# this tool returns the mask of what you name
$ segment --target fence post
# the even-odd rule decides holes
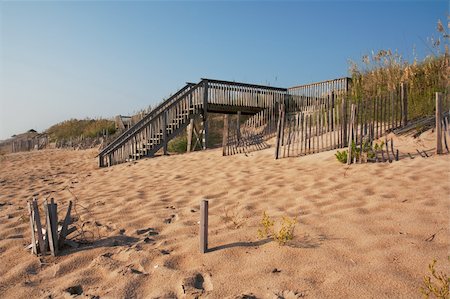
[[[163,151],[164,155],[167,155],[168,153],[168,135],[167,124],[167,111],[163,111],[163,125],[162,131],[163,137]],[[137,145],[136,147],[136,154],[137,152]]]
[[[279,116],[277,129],[276,148],[275,155],[275,159],[278,159],[279,157],[280,150],[281,144],[281,140],[283,135],[284,121],[284,113],[285,115],[284,107],[284,103],[280,104],[279,112]]]
[[[223,156],[226,156],[227,154],[228,135],[228,128],[229,120],[229,116],[228,114],[224,114],[223,121],[224,121],[223,126],[223,138],[222,142],[223,150]]]
[[[441,109],[442,111],[442,93],[436,92],[436,110],[435,108],[436,114],[436,137],[437,141],[436,146],[436,154],[442,154],[442,124],[441,126],[442,120],[442,114]]]
[[[194,123],[194,119],[192,118],[190,118],[190,122],[187,128],[187,152],[191,152],[192,143],[192,139]]]
[[[401,92],[402,110],[402,126],[406,126],[407,125],[408,117],[408,107],[407,90],[407,86],[406,84],[402,82],[401,85]]]
[[[355,104],[352,104],[351,107],[351,115],[348,138],[348,147],[347,160],[347,164],[350,165],[352,161],[351,156],[354,130],[355,114],[356,111],[354,110],[356,109]]]
[[[206,253],[208,249],[208,201],[206,200],[202,200],[200,206],[200,252],[202,253]]]
[[[240,141],[241,137],[240,123],[241,117],[241,111],[238,111],[237,113],[237,117],[236,130],[237,140]]]
[[[206,80],[204,80],[204,85],[203,83],[204,88],[203,103],[203,136],[202,140],[203,144],[203,149],[207,149],[208,139],[208,126],[207,117],[208,111],[207,113],[208,101],[208,81]]]

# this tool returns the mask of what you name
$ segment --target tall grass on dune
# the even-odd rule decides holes
[[[450,23],[449,22],[447,31],[439,20],[438,22],[437,29],[439,37],[429,39],[430,46],[429,47],[430,54],[420,61],[416,56],[412,62],[405,60],[402,55],[396,51],[386,50],[382,50],[363,56],[361,64],[350,60],[350,73],[352,77],[352,96],[354,99],[365,98],[371,98],[385,95],[392,92],[399,92],[400,83],[405,83],[407,88],[408,98],[408,117],[411,118],[432,114],[435,106],[434,97],[435,92],[442,92],[448,96],[449,92],[449,76],[450,72],[449,63],[449,47],[448,47]]]
[[[75,119],[71,119],[57,124],[50,127],[47,131],[50,137],[51,141],[62,140],[70,140],[71,138],[86,137],[96,137],[103,134],[107,132],[110,135],[115,133],[115,122],[110,120],[102,119],[95,119],[97,120],[89,119],[79,120]]]

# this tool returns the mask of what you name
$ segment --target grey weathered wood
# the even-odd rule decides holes
[[[442,93],[436,92],[436,142],[436,154],[441,154],[443,153],[442,144]]]
[[[187,152],[190,152],[192,147],[192,141],[194,125],[194,119],[192,118],[190,118],[189,124],[187,128]]]
[[[239,111],[237,112],[236,127],[236,132],[237,140],[240,141],[241,139],[241,111]]]
[[[392,161],[391,157],[389,153],[389,149],[387,136],[385,136],[385,142],[386,148],[386,152],[389,163],[392,163]]]
[[[72,201],[69,201],[69,204],[66,215],[64,219],[59,237],[58,244],[59,248],[62,248],[64,244],[65,239],[68,233],[68,227],[71,222],[71,217]]]
[[[203,84],[204,91],[203,96],[203,120],[202,118],[203,131],[202,146],[204,150],[207,149],[208,145],[209,132],[208,123],[208,96],[209,92],[208,89],[209,87],[208,80],[205,80]]]
[[[348,136],[348,141],[347,160],[347,164],[350,165],[352,161],[351,158],[352,146],[354,131],[355,116],[356,108],[354,104],[352,104],[351,107],[350,126],[349,128],[350,128]]]
[[[408,105],[407,90],[407,86],[405,83],[401,83],[401,94],[402,112],[402,126],[406,126],[408,122]]]
[[[202,200],[200,204],[200,252],[202,253],[206,253],[208,249],[208,201],[206,200]]]
[[[163,149],[163,154],[166,155],[168,154],[168,120],[167,111],[164,111],[162,115],[162,131],[163,137],[162,135]]]
[[[283,134],[282,134],[284,119],[284,106],[285,105],[281,104],[279,110],[279,114],[277,130],[276,146],[275,155],[275,159],[278,159],[280,154],[280,148],[282,143],[281,140]]]
[[[32,205],[33,207],[33,213],[35,221],[37,232],[38,242],[41,255],[45,255],[46,253],[46,245],[44,241],[42,230],[42,226],[40,217],[39,213],[38,204],[36,199],[33,199]]]
[[[230,137],[228,136],[229,130],[228,126],[229,124],[229,116],[228,114],[224,114],[223,119],[223,138],[222,142],[223,152],[223,156],[226,156],[227,154],[228,138]]]
[[[35,230],[35,226],[34,215],[31,202],[27,201],[27,206],[29,214],[30,223],[31,237],[32,252],[33,254],[37,254],[36,239]]]
[[[52,226],[52,220],[51,222],[52,216],[52,209],[46,200],[44,203],[44,207],[46,222],[46,230],[47,238],[49,245],[50,251],[52,256],[56,256],[57,255],[56,246],[57,248],[56,243],[54,243],[53,231]]]

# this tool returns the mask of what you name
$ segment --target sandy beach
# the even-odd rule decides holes
[[[429,131],[418,139],[403,137],[394,139],[400,151],[400,160],[392,163],[375,163],[344,165],[336,161],[333,151],[296,158],[273,160],[273,147],[254,153],[222,157],[220,149],[147,159],[108,168],[97,168],[97,150],[48,150],[4,155],[0,163],[0,298],[71,298],[67,288],[79,285],[83,289],[80,297],[99,298],[253,298],[392,298],[420,298],[423,275],[429,275],[428,266],[435,257],[439,267],[448,267],[449,238],[450,155],[423,157],[417,155],[416,148],[433,150],[433,136]],[[26,204],[35,195],[41,204],[45,198],[53,197],[58,204],[61,220],[70,199],[74,202],[75,225],[83,231],[83,245],[77,249],[65,248],[58,257],[36,257],[25,248],[30,242],[30,232]],[[276,220],[284,216],[297,217],[294,239],[283,247],[269,239],[258,240],[257,231],[264,210]],[[199,204],[202,198],[209,199],[209,253],[199,253]]]

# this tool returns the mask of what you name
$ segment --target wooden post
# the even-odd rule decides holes
[[[49,243],[50,251],[52,256],[56,256],[56,251],[55,249],[56,247],[53,240],[54,240],[53,235],[51,220],[51,211],[52,209],[46,200],[44,203],[44,208],[46,219],[46,229],[47,239]]]
[[[208,104],[208,81],[206,80],[204,80],[204,86],[203,105],[203,140],[202,138],[203,145],[203,149],[207,149],[208,139],[208,119],[207,114],[208,114],[207,110]]]
[[[442,107],[442,93],[436,92],[436,137],[437,141],[436,146],[436,154],[442,154],[443,151],[442,146],[442,111],[441,113]]]
[[[208,249],[208,201],[206,200],[202,200],[200,204],[200,252],[202,253],[206,253]]]
[[[239,111],[238,110],[237,115],[236,132],[237,140],[240,141],[241,139],[240,121],[241,117],[241,111]]]
[[[285,113],[284,108],[284,104],[281,104],[280,107],[279,112],[279,116],[277,130],[276,148],[275,155],[275,159],[278,159],[279,157],[280,149],[282,141],[281,143],[281,141],[283,134],[282,129],[283,131],[284,125],[284,115]]]
[[[31,202],[28,201],[27,203],[27,207],[28,209],[30,222],[31,236],[31,244],[32,252],[33,254],[37,254],[36,240],[35,229],[34,215]]]
[[[167,124],[167,111],[163,111],[163,116],[162,131],[163,137],[162,135],[163,141],[163,154],[166,155],[168,154],[168,141]]]
[[[402,83],[401,84],[401,93],[402,111],[402,126],[406,126],[407,124],[408,119],[407,118],[408,110],[408,106],[407,91],[406,84]]]
[[[228,114],[224,114],[223,121],[223,138],[222,142],[223,150],[223,156],[226,156],[227,154],[228,135],[229,116]]]
[[[46,254],[46,245],[44,242],[44,240],[42,232],[42,226],[39,213],[37,201],[34,197],[32,204],[33,212],[33,213],[37,231],[38,242],[39,246],[40,252],[42,256]]]
[[[351,114],[348,138],[348,145],[347,160],[347,164],[350,165],[352,161],[351,157],[352,149],[353,138],[354,130],[355,115],[356,109],[355,104],[352,104],[351,107]]]
[[[50,212],[51,218],[50,216],[51,221],[51,225],[52,233],[54,248],[55,255],[59,254],[58,253],[58,225],[57,208],[57,204],[55,203],[53,198],[52,197],[50,206],[51,208]]]
[[[191,152],[192,141],[193,131],[194,123],[194,119],[192,118],[191,117],[190,122],[187,128],[187,152]]]
[[[69,204],[67,212],[63,222],[62,228],[60,233],[59,236],[58,244],[59,248],[62,248],[64,244],[68,231],[68,227],[71,221],[71,215],[70,217],[72,206],[72,201],[69,201]]]

